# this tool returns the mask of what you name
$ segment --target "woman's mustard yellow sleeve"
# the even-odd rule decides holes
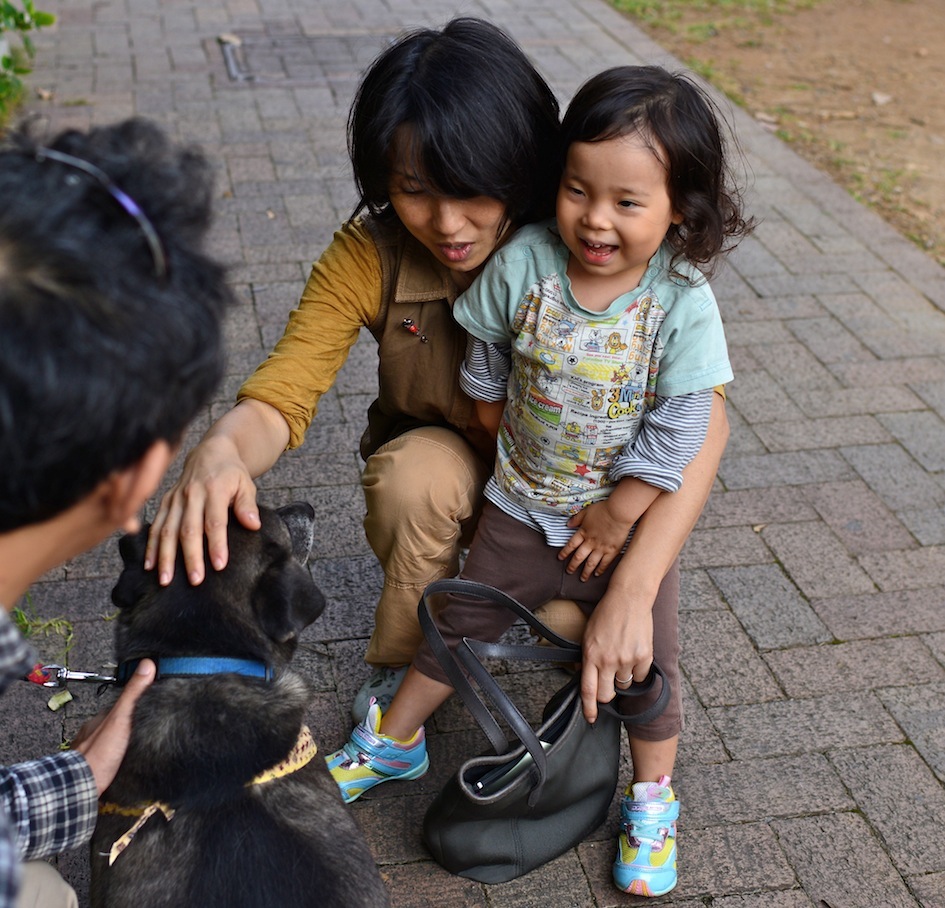
[[[375,243],[359,221],[345,225],[336,232],[331,243],[313,267],[297,308],[291,312],[283,335],[267,358],[244,383],[238,392],[237,401],[249,398],[266,402],[281,412],[290,429],[289,449],[299,446],[316,413],[319,399],[333,384],[362,328],[374,322],[380,310],[382,286],[379,257]]]

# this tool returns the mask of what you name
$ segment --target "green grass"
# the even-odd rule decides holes
[[[57,639],[62,648],[53,650],[53,660],[64,661],[74,642],[74,628],[70,621],[62,617],[47,619],[40,617],[37,613],[30,594],[28,592],[25,598],[25,607],[17,606],[11,610],[11,619],[22,635],[26,638],[31,638],[35,640],[41,637],[47,641],[50,637]]]
[[[728,29],[742,30],[756,26],[769,26],[775,21],[775,17],[814,7],[819,0],[612,0],[615,8],[629,15],[648,27],[667,31],[674,35],[698,43],[706,41]]]

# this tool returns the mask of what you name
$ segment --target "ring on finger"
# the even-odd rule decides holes
[[[627,679],[620,679],[615,676],[614,680],[615,684],[629,684],[633,682],[633,677],[632,675]]]

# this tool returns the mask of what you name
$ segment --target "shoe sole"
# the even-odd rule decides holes
[[[409,781],[414,780],[424,775],[429,768],[429,758],[425,757],[424,762],[417,767],[398,775],[372,780],[357,780],[360,781],[372,782],[366,787],[359,790],[357,794],[350,796],[342,789],[339,787],[344,803],[349,804],[356,800],[364,794],[380,784],[391,781]]]
[[[637,896],[652,897],[656,897],[664,895],[670,892],[677,886],[678,878],[673,878],[670,885],[658,888],[654,887],[652,879],[645,879],[638,877],[630,880],[626,884],[617,878],[618,872],[615,867],[613,876],[615,885],[620,891]]]

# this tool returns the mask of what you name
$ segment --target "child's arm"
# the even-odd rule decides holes
[[[495,444],[506,400],[507,386],[511,365],[511,344],[499,344],[486,342],[468,335],[465,359],[460,368],[460,385],[463,391],[475,400],[476,419],[491,438],[494,453]]]
[[[495,401],[488,401],[476,400],[475,405],[476,413],[478,421],[489,434],[494,444],[496,443],[498,431],[501,424],[502,417],[505,407],[505,399]]]
[[[610,475],[619,481],[607,499],[588,506],[568,522],[576,531],[558,555],[561,560],[572,558],[566,570],[573,574],[583,563],[582,580],[603,573],[623,548],[631,528],[662,491],[674,493],[682,486],[683,469],[696,456],[705,439],[715,393],[709,389],[663,399],[656,408],[646,414],[638,436],[615,461]]]
[[[698,454],[683,471],[684,481],[678,493],[659,495],[640,520],[628,547],[615,570],[607,591],[590,617],[583,641],[582,695],[585,716],[591,723],[597,718],[597,702],[609,702],[614,696],[614,679],[633,677],[642,681],[652,663],[653,635],[651,610],[662,580],[678,556],[697,521],[708,498],[729,434],[723,398],[718,394],[713,394],[711,419],[705,441]]]

